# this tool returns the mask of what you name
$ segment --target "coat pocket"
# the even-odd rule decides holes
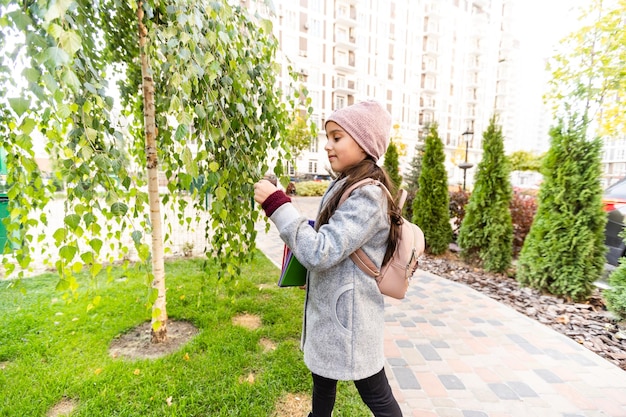
[[[353,321],[353,299],[352,301],[354,284],[350,283],[339,287],[334,293],[331,306],[333,307],[333,313],[332,317],[334,323],[342,333],[348,336],[352,335]]]

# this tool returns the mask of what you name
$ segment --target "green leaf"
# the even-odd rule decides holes
[[[26,79],[29,83],[38,83],[40,76],[41,75],[37,69],[31,68],[25,68],[22,72],[22,74]]]
[[[69,263],[74,257],[77,252],[77,248],[73,246],[71,246],[65,245],[59,249],[59,254],[60,256],[64,261]]]
[[[95,276],[103,269],[103,265],[100,263],[93,263],[91,270],[92,275]]]
[[[121,202],[115,202],[111,207],[111,212],[116,216],[123,216],[127,213],[128,209],[128,207],[125,203]]]
[[[182,157],[183,163],[186,171],[191,177],[196,178],[199,174],[198,169],[198,165],[194,162],[193,156],[189,148],[186,146],[183,150]]]
[[[91,252],[83,252],[80,256],[80,257],[85,264],[90,264],[93,262],[94,258],[93,253]]]
[[[101,239],[93,238],[95,239],[91,239],[89,243],[90,246],[97,254],[100,253],[101,247],[102,249],[103,242]]]
[[[217,162],[213,161],[214,162],[209,163],[209,168],[211,172],[217,172],[219,169],[219,164]]]
[[[9,98],[8,100],[11,107],[16,114],[20,117],[28,110],[30,105],[30,101],[28,99],[21,97],[17,97],[19,98]]]
[[[59,246],[63,241],[66,237],[66,229],[64,228],[59,228],[53,233],[53,237],[55,240],[57,246]]]
[[[51,47],[47,49],[45,55],[46,61],[51,61],[54,65],[58,66],[62,66],[69,63],[70,59],[69,55],[62,49],[58,47]]]
[[[136,246],[138,258],[143,262],[147,261],[150,257],[150,248],[151,247],[146,244],[141,244],[137,246]]]
[[[72,272],[76,274],[81,272],[83,268],[83,264],[80,262],[75,262],[72,266]]]
[[[73,31],[64,31],[59,38],[59,43],[64,50],[70,55],[74,55],[80,48],[81,50],[82,44],[81,39],[79,35]]]
[[[111,168],[111,161],[109,157],[105,155],[100,153],[101,154],[97,154],[94,158],[94,162],[99,169],[106,172],[107,171]]]
[[[132,232],[131,235],[133,241],[136,246],[141,244],[142,237],[143,235],[141,231],[138,231],[136,230]]]
[[[52,3],[50,7],[47,11],[45,15],[45,22],[48,23],[55,19],[63,17],[69,8],[72,3],[75,3],[71,0],[57,0]]]
[[[32,22],[29,16],[24,13],[20,10],[17,10],[12,12],[8,13],[8,17],[12,20],[18,29],[24,32]]]
[[[177,128],[174,136],[177,141],[181,141],[188,133],[189,132],[188,125],[184,124],[179,124]]]
[[[217,199],[221,201],[224,200],[228,193],[226,189],[222,187],[218,187],[215,191],[215,196],[216,194]]]
[[[79,90],[81,85],[80,81],[74,72],[69,68],[64,68],[62,75],[62,80],[75,92]]]
[[[58,291],[65,291],[69,289],[70,285],[69,281],[66,279],[60,279],[57,284],[55,288]]]
[[[71,215],[67,215],[64,219],[64,223],[72,230],[76,230],[76,229],[79,225],[81,218],[79,215],[75,214],[69,214]]]
[[[28,118],[25,118],[20,126],[20,130],[26,135],[29,135],[34,129],[36,125],[36,123],[33,119],[26,117]]]

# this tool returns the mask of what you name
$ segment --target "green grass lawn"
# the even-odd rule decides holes
[[[196,326],[200,333],[176,352],[158,359],[133,361],[109,355],[108,348],[114,338],[148,320],[151,313],[147,306],[148,290],[143,268],[113,269],[110,280],[104,276],[96,283],[85,282],[78,297],[68,297],[55,289],[59,278],[52,273],[22,280],[18,288],[10,287],[8,282],[0,280],[0,416],[45,416],[52,407],[65,398],[78,404],[71,416],[273,416],[276,404],[288,393],[310,395],[311,380],[299,347],[304,291],[296,288],[277,288],[278,269],[260,253],[251,264],[243,268],[240,278],[219,281],[215,269],[202,259],[179,260],[166,263],[167,307],[170,320],[185,320]],[[340,383],[335,416],[370,416],[351,383]],[[232,324],[232,318],[243,312],[260,316],[263,325],[255,331]],[[276,348],[267,352],[259,342],[262,338],[271,340]],[[255,382],[246,382],[249,373],[255,373]],[[101,301],[94,306],[93,299],[99,296]]]

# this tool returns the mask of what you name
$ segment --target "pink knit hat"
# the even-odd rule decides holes
[[[376,161],[386,152],[390,138],[391,120],[391,116],[387,110],[378,102],[369,100],[357,103],[353,105],[336,110],[326,119],[326,124],[331,121],[336,123],[352,137],[366,153]]]

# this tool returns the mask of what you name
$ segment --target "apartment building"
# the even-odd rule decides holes
[[[474,167],[466,170],[468,189],[472,183],[476,165],[480,161],[482,136],[491,118],[495,114],[504,132],[507,143],[514,141],[519,125],[516,119],[515,63],[518,45],[510,29],[514,13],[513,0],[273,0],[273,11],[265,0],[247,0],[240,3],[273,20],[275,33],[280,43],[284,80],[288,77],[288,65],[299,72],[312,100],[313,120],[320,129],[319,136],[291,169],[292,173],[327,174],[328,165],[324,150],[325,138],[323,130],[324,120],[333,110],[367,99],[376,99],[385,104],[391,113],[394,127],[392,138],[404,150],[400,160],[401,170],[406,171],[414,155],[416,143],[423,141],[429,124],[436,122],[444,144],[450,185],[461,184],[465,175],[459,164],[467,162]]]

